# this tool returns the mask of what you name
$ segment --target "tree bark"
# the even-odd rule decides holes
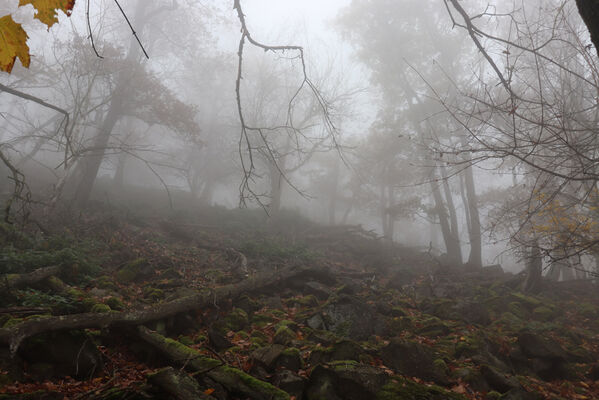
[[[580,14],[589,31],[592,41],[599,56],[599,0],[575,0]]]
[[[450,226],[450,233],[452,237],[452,241],[455,247],[455,251],[460,264],[463,262],[463,258],[461,248],[458,222],[456,210],[449,184],[449,179],[446,168],[442,163],[440,168],[443,180],[443,184],[447,208],[449,215],[451,225]]]
[[[537,242],[532,247],[526,261],[527,276],[523,284],[523,291],[529,293],[538,293],[541,288],[542,280],[542,260],[540,251]]]
[[[22,341],[27,338],[41,333],[60,330],[118,327],[130,327],[166,318],[173,315],[211,306],[224,299],[234,299],[243,294],[263,289],[275,285],[282,286],[288,281],[310,277],[317,280],[325,276],[330,277],[330,272],[306,267],[289,267],[274,274],[264,274],[249,278],[239,283],[228,285],[175,300],[139,310],[119,312],[74,314],[70,315],[28,320],[8,328],[0,328],[0,343],[9,345],[11,354],[15,354]]]
[[[61,268],[60,266],[51,266],[37,269],[30,273],[26,274],[5,275],[2,279],[1,277],[0,287],[4,286],[5,291],[11,288],[19,288],[28,286],[33,285],[42,281],[60,272]]]
[[[457,265],[462,263],[459,247],[459,242],[457,242],[451,232],[447,212],[440,190],[438,182],[434,181],[436,175],[433,167],[430,174],[430,183],[434,201],[435,203],[435,210],[440,222],[443,237],[446,249],[448,261],[452,264]]]
[[[215,399],[212,397],[204,394],[196,380],[185,373],[176,370],[171,367],[168,367],[148,376],[148,381],[153,384],[159,387],[165,392],[177,400],[202,400]]]
[[[469,217],[469,224],[470,228],[469,232],[470,238],[470,253],[468,261],[468,265],[474,268],[482,268],[482,245],[481,228],[477,197],[475,187],[472,166],[468,166],[464,172],[465,176],[465,181],[467,201],[467,206]]]
[[[166,357],[170,361],[193,372],[202,373],[223,386],[230,392],[242,394],[244,398],[247,397],[256,400],[289,400],[290,398],[287,393],[275,387],[269,383],[259,380],[238,369],[224,365],[220,361],[203,356],[200,352],[184,345],[171,339],[166,338],[159,334],[150,330],[146,327],[140,326],[138,329],[138,334],[141,339],[155,348]]]

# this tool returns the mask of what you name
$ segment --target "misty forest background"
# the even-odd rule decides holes
[[[12,0],[0,5],[0,16],[10,15],[27,30],[32,58],[28,69],[17,62],[10,73],[0,72],[0,197],[3,205],[0,232],[0,398],[347,399],[599,399],[599,290],[599,155],[599,4],[591,0],[530,0],[509,2],[386,0],[342,0],[296,8],[255,0],[216,2],[196,0],[76,1],[70,17],[61,12],[50,30],[35,19],[34,8]]]

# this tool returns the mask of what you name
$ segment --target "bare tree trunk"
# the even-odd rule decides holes
[[[591,36],[591,40],[595,46],[595,50],[599,52],[599,0],[576,0],[579,12],[588,29]]]
[[[336,221],[337,195],[338,189],[339,171],[340,173],[339,159],[335,157],[335,163],[332,172],[330,190],[329,194],[328,215],[329,225],[335,225]]]
[[[460,264],[461,264],[463,259],[462,255],[461,246],[459,242],[459,229],[456,210],[455,205],[453,201],[453,196],[450,189],[449,184],[449,178],[445,166],[441,164],[440,169],[442,174],[444,191],[446,200],[447,209],[449,213],[450,223],[450,233],[452,237],[452,241],[456,247],[455,251]]]
[[[530,253],[526,260],[526,264],[527,276],[524,282],[523,287],[523,291],[529,293],[537,293],[540,289],[542,281],[542,260],[540,251],[537,243],[535,243],[530,250]]]
[[[118,156],[117,160],[117,164],[113,181],[113,186],[117,191],[121,191],[124,186],[124,177],[125,167],[127,160],[127,153],[123,153]]]
[[[205,182],[199,197],[202,204],[208,205],[212,205],[213,199],[214,189],[213,191],[214,186],[214,182],[210,179],[206,181]]]
[[[482,245],[481,228],[477,197],[475,189],[472,166],[470,166],[464,171],[465,177],[465,181],[467,200],[467,207],[469,216],[470,253],[468,261],[468,266],[475,268],[482,268]]]
[[[90,197],[92,189],[106,150],[113,129],[120,117],[120,112],[123,102],[121,93],[114,93],[111,102],[110,108],[103,122],[99,132],[94,142],[94,148],[87,156],[80,160],[80,164],[78,165],[80,180],[77,186],[74,199],[77,207],[82,208],[86,205]]]
[[[268,208],[271,216],[275,216],[280,210],[281,205],[282,189],[282,181],[283,181],[281,172],[274,166],[270,167],[271,190],[270,194],[271,200]]]
[[[440,191],[438,182],[434,182],[435,174],[435,169],[433,168],[430,175],[430,183],[434,201],[435,203],[435,210],[440,222],[441,229],[446,249],[448,261],[454,265],[458,265],[462,263],[461,254],[459,243],[452,234],[450,227],[447,211]]]
[[[81,181],[77,184],[77,188],[75,194],[75,205],[81,208],[85,206],[90,197],[92,189],[100,167],[104,157],[106,148],[108,144],[113,130],[121,116],[130,80],[130,76],[133,72],[123,69],[117,75],[114,92],[111,98],[109,109],[101,126],[100,131],[94,142],[94,147],[91,153],[83,159],[77,169],[81,168]],[[129,64],[139,57],[140,51],[138,43],[133,37],[130,42],[129,51],[127,55],[125,64]],[[143,16],[147,6],[146,2],[142,1],[137,2],[135,14],[135,20],[139,30],[143,25]]]

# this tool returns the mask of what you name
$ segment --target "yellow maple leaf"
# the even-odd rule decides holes
[[[29,4],[33,6],[36,11],[35,18],[39,20],[46,25],[48,29],[58,22],[58,17],[57,10],[62,10],[69,17],[75,4],[75,0],[20,0],[19,6],[23,6]]]
[[[12,17],[12,16],[8,15],[0,18],[0,70],[10,73],[14,65],[16,58],[18,57],[24,67],[29,67],[30,61],[29,48],[27,44],[28,36],[20,24],[15,22]]]

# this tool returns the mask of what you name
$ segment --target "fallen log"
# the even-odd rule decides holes
[[[138,327],[138,334],[141,339],[156,349],[161,353],[170,361],[179,366],[200,374],[204,374],[227,389],[228,391],[246,396],[254,400],[289,400],[290,396],[285,392],[266,382],[260,380],[238,369],[230,367],[217,360],[204,356],[196,350],[186,346],[177,341],[165,337],[142,326]]]
[[[25,274],[10,274],[6,275],[0,279],[1,284],[6,291],[12,288],[19,288],[28,286],[36,284],[54,275],[58,274],[61,270],[61,266],[51,266],[37,269],[32,272]]]
[[[194,295],[185,297],[139,310],[117,312],[113,311],[105,313],[86,313],[42,318],[25,321],[7,328],[0,328],[0,344],[8,345],[11,355],[15,355],[23,339],[42,333],[53,331],[69,329],[103,329],[111,327],[132,327],[149,322],[163,319],[176,314],[187,312],[218,304],[220,300],[228,299],[232,300],[248,293],[276,285],[281,286],[283,282],[292,280],[297,277],[305,277],[311,275],[310,270],[315,277],[323,273],[313,268],[301,267],[290,267],[275,273],[252,276],[241,282],[212,289],[207,289]]]

